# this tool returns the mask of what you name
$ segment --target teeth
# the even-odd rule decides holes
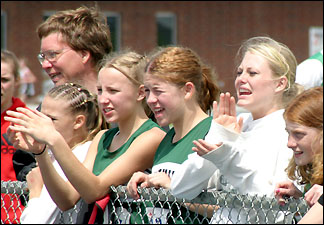
[[[242,93],[248,93],[251,92],[245,89],[240,89],[238,90]]]
[[[104,113],[105,111],[106,113],[111,111],[111,109],[104,109]]]
[[[155,109],[154,112],[158,112],[162,111],[162,109]]]

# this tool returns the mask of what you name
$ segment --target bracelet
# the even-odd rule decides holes
[[[45,143],[44,149],[39,153],[31,153],[34,155],[40,155],[44,153],[46,149],[47,145]]]

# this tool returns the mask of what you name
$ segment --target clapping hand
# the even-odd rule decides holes
[[[9,139],[13,144],[14,147],[35,153],[39,153],[44,147],[44,144],[48,143],[50,138],[57,132],[51,119],[42,113],[36,110],[32,110],[24,108],[18,107],[17,112],[8,110],[7,113],[9,116],[4,117],[5,120],[11,122],[11,124],[8,128],[7,132]]]
[[[217,149],[220,145],[221,147],[222,143],[215,144],[211,144],[202,139],[198,139],[198,141],[193,141],[193,144],[197,147],[193,147],[192,149],[195,153],[196,151],[199,156],[200,156],[204,155],[211,151]]]
[[[236,113],[236,107],[235,98],[232,96],[227,92],[226,94],[222,93],[221,92],[219,106],[218,108],[218,103],[214,100],[213,107],[213,120],[217,123],[237,133],[240,133],[242,129],[243,125],[243,118],[240,118],[238,122],[237,120]]]

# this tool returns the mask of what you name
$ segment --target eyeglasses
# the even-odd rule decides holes
[[[45,59],[51,63],[56,61],[58,60],[58,56],[63,53],[67,52],[67,51],[72,50],[73,49],[63,49],[59,50],[51,50],[40,53],[39,53],[37,57],[41,65],[42,65],[45,60]],[[63,50],[68,50],[66,51]]]

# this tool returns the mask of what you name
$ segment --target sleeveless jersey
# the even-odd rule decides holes
[[[189,154],[193,153],[192,147],[194,147],[193,140],[203,139],[207,134],[210,128],[212,117],[207,117],[199,123],[186,134],[183,138],[178,141],[174,143],[172,141],[175,134],[174,128],[170,129],[160,144],[155,155],[152,171],[152,173],[160,172],[164,172],[169,175],[171,179],[174,173],[187,158]],[[191,211],[183,206],[181,206],[177,203],[173,203],[169,208],[170,204],[165,204],[157,204],[156,203],[155,207],[146,204],[146,211],[148,215],[156,214],[149,219],[150,223],[157,223],[180,224],[193,224],[209,223],[203,216]],[[161,205],[165,206],[161,209]]]
[[[119,130],[119,128],[117,127],[107,130],[102,136],[98,144],[98,150],[94,164],[93,169],[93,173],[98,176],[103,170],[119,157],[124,153],[125,153],[134,140],[140,135],[145,132],[155,127],[159,127],[157,124],[150,119],[149,119],[143,123],[131,136],[120,148],[113,152],[110,152],[107,150],[111,143],[114,137]]]
[[[92,173],[97,176],[102,173],[102,171],[112,163],[119,157],[126,152],[129,147],[136,138],[143,133],[155,127],[157,127],[161,129],[158,124],[149,119],[143,123],[120,148],[113,152],[109,152],[108,149],[114,137],[119,130],[119,127],[112,128],[106,131],[102,136],[99,141],[98,146],[98,151],[95,160]],[[81,210],[82,213],[78,215],[77,223],[88,223],[94,204],[95,203],[87,204],[83,201],[82,203]],[[103,217],[106,216],[102,214],[96,216],[96,221],[104,221]],[[112,201],[108,201],[108,208],[105,209],[109,210],[113,208]],[[111,218],[115,222],[113,223],[119,222],[115,218]],[[114,207],[119,207],[116,203]],[[107,214],[111,214],[107,211]],[[106,214],[106,212],[103,213]]]
[[[212,117],[208,117],[199,123],[193,128],[180,140],[172,144],[173,137],[174,139],[175,132],[174,128],[170,129],[170,130],[160,144],[156,152],[153,165],[152,172],[164,172],[168,174],[172,178],[173,173],[174,173],[178,166],[184,162],[189,154],[193,153],[192,147],[194,147],[193,140],[204,139],[210,128]]]

